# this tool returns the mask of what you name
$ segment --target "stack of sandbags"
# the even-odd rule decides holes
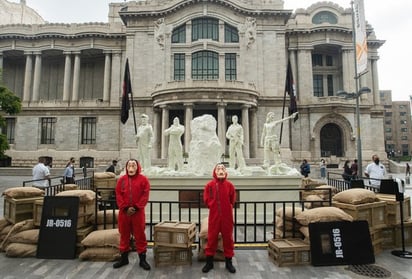
[[[79,197],[79,206],[77,224],[77,228],[82,228],[91,225],[91,216],[95,213],[96,203],[96,193],[90,190],[70,190],[64,191],[55,195],[59,197],[72,196]]]
[[[0,245],[5,238],[13,226],[13,224],[9,222],[4,218],[0,218]]]
[[[296,221],[300,223],[301,226],[300,230],[304,237],[306,242],[310,242],[309,231],[308,227],[310,223],[322,222],[343,221],[348,221],[352,222],[353,220],[352,216],[348,214],[341,209],[334,207],[321,207],[305,210],[295,216]]]
[[[98,193],[99,195],[100,200],[105,201],[109,201],[114,200],[115,194],[115,190],[117,181],[116,176],[114,173],[110,172],[96,172],[94,173],[92,189]]]
[[[63,191],[74,190],[78,190],[78,185],[76,184],[64,184],[63,187]]]
[[[320,180],[314,180],[310,178],[303,178],[301,185],[302,191],[301,189],[300,194],[301,200],[306,208],[312,208],[324,206],[328,206],[332,205],[329,202],[333,196],[337,193],[337,189],[334,187],[326,184]]]
[[[95,172],[93,178],[93,189],[96,190],[96,188],[104,188],[115,189],[117,181],[116,176],[114,173],[110,172]]]
[[[109,209],[107,210],[99,210],[97,213],[97,217],[94,213],[90,218],[90,222],[97,227],[97,230],[101,230],[117,228],[118,226],[118,220],[119,210],[117,209]]]
[[[206,260],[205,250],[207,242],[208,230],[208,217],[206,217],[202,220],[201,224],[200,231],[198,235],[200,244],[200,248],[198,254],[198,261],[202,261]],[[214,258],[215,261],[225,261],[225,257],[223,253],[223,241],[220,233],[219,235],[218,240],[218,247],[215,255]]]
[[[9,231],[7,235],[3,240],[0,246],[0,249],[6,253],[6,256],[13,257],[35,257],[36,255],[38,238],[39,234],[39,229],[35,228],[33,220],[25,220],[15,224],[12,227]]]
[[[275,224],[276,231],[274,233],[274,238],[302,238],[302,235],[299,229],[301,226],[294,218],[296,215],[301,213],[302,209],[298,207],[294,208],[290,206],[285,207],[277,209],[276,213]]]
[[[119,246],[120,240],[120,235],[117,229],[109,229],[107,230],[102,230],[94,231],[87,235],[86,238],[81,241],[81,243],[84,247],[83,251],[79,254],[79,259],[83,260],[98,261],[114,261],[120,258]]]

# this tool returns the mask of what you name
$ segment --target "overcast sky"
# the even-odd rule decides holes
[[[378,39],[387,41],[379,50],[379,54],[380,58],[378,63],[379,77],[379,85],[381,90],[392,90],[392,97],[394,101],[405,101],[409,100],[408,96],[412,94],[411,75],[412,57],[410,50],[412,40],[410,36],[412,28],[412,17],[410,14],[412,10],[412,0],[398,0],[388,1],[364,0],[365,6],[365,13],[367,22],[373,26]],[[125,1],[103,0],[26,0],[27,5],[37,11],[46,21],[51,22],[69,23],[80,22],[107,22],[108,8],[108,4],[114,2],[123,2]],[[311,0],[284,0],[284,9],[306,8],[319,1]],[[344,8],[350,8],[351,0],[331,0]],[[10,2],[20,2],[20,0],[13,0]]]

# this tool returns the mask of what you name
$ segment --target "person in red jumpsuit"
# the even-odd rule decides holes
[[[213,171],[213,179],[206,184],[203,195],[204,202],[209,209],[207,243],[205,249],[206,261],[206,265],[202,268],[202,272],[206,273],[213,269],[213,259],[217,249],[219,232],[222,236],[226,269],[231,273],[237,272],[232,263],[232,258],[234,255],[234,249],[233,230],[234,226],[233,209],[236,199],[236,191],[234,185],[227,178],[227,172],[225,166],[222,164],[217,164]]]
[[[119,248],[121,255],[121,259],[113,265],[114,269],[129,264],[128,255],[130,248],[130,238],[132,233],[135,239],[136,247],[140,260],[139,265],[146,270],[150,270],[150,266],[146,260],[147,242],[145,232],[145,207],[149,199],[150,185],[148,178],[141,174],[141,167],[138,161],[134,159],[129,159],[126,164],[126,174],[120,177],[117,182],[115,191],[116,193],[116,200],[119,210],[118,223],[118,227],[120,235],[120,243]]]

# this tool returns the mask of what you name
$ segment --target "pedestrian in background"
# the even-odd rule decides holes
[[[321,159],[320,164],[320,175],[321,179],[324,179],[322,180],[326,179],[326,174],[327,168],[326,163],[324,159]]]
[[[44,189],[50,185],[50,172],[49,168],[45,165],[46,161],[46,157],[39,157],[38,159],[38,163],[33,167],[32,172],[33,186],[35,187]]]
[[[358,177],[358,163],[357,159],[354,159],[354,161],[351,166],[350,169],[351,167],[351,171],[352,173],[353,179],[357,179]]]
[[[386,169],[384,165],[380,163],[380,161],[378,155],[374,155],[373,154],[372,159],[373,162],[368,165],[365,170],[364,174],[369,178],[371,178],[369,181],[370,185],[371,185],[379,189],[381,183],[381,179],[383,179],[386,174]]]
[[[350,166],[349,167],[350,161],[351,160],[346,160],[344,164],[342,177],[343,177],[345,181],[351,181],[353,177],[352,174],[352,170]]]
[[[65,170],[63,175],[64,177],[65,184],[75,184],[75,170],[74,165],[75,161],[74,157],[71,157],[69,161],[66,165]]]
[[[310,166],[306,159],[303,159],[302,164],[300,166],[300,171],[302,175],[306,178],[307,178],[310,172]]]
[[[117,160],[113,160],[111,165],[106,169],[106,172],[109,172],[116,173],[116,167],[118,162]]]

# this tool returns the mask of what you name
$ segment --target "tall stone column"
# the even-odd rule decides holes
[[[185,54],[185,80],[187,81],[191,81],[192,79],[191,73],[192,69],[192,58],[191,54]]]
[[[226,103],[222,102],[221,102],[217,104],[218,110],[218,117],[217,121],[218,133],[218,137],[222,147],[221,153],[225,153],[226,147],[226,128],[225,113]]]
[[[312,58],[312,52],[313,48],[307,47],[309,48],[303,48],[298,50],[297,55],[297,63],[300,67],[297,67],[297,77],[294,78],[297,80],[296,84],[304,84],[307,89],[308,87],[308,91],[304,94],[298,94],[299,98],[299,101],[303,103],[307,102],[311,102],[313,93],[313,81]]]
[[[225,82],[225,54],[223,53],[224,54],[219,54],[218,59],[219,59],[218,64],[219,62],[219,79],[217,79],[221,82]]]
[[[164,130],[168,128],[169,110],[167,106],[163,106],[161,107],[162,111],[162,119],[160,135],[161,135],[161,158],[164,159],[167,157],[167,146],[168,140],[164,134]]]
[[[77,102],[79,98],[79,91],[80,73],[80,62],[81,64],[80,52],[75,52],[74,67],[73,81],[72,96],[72,101],[73,101]]]
[[[36,52],[35,55],[35,64],[34,71],[33,90],[33,96],[32,100],[37,102],[38,100],[39,102],[40,89],[41,73],[42,65],[42,61],[41,52]]]
[[[105,101],[106,102],[110,100],[110,88],[111,74],[110,76],[111,68],[111,53],[109,52],[104,52],[105,56],[104,78],[103,91],[103,101]]]
[[[23,102],[28,102],[30,101],[31,93],[31,89],[33,70],[33,57],[31,52],[27,52],[25,53],[26,59],[25,72],[24,81],[23,100]]]
[[[153,126],[154,140],[152,151],[152,158],[160,158],[160,154],[161,144],[160,139],[161,131],[161,123],[160,117],[161,119],[160,113],[161,115],[161,109],[157,108],[154,108],[153,122]]]
[[[374,99],[375,105],[379,105],[381,104],[379,92],[379,85],[378,68],[378,64],[376,59],[372,59],[371,61],[371,65],[372,73],[371,72],[372,77],[373,87],[371,88],[374,95]],[[361,97],[367,99],[367,94],[364,94],[365,95]]]
[[[193,103],[184,103],[185,111],[185,120],[184,124],[185,128],[184,137],[184,150],[187,154],[189,151],[190,144],[191,138],[191,121],[193,118]]]
[[[257,154],[258,140],[258,129],[257,118],[256,107],[252,107],[254,108],[249,109],[250,117],[250,148],[249,146],[250,152],[250,158],[256,158]]]
[[[110,105],[113,106],[119,106],[120,104],[120,98],[122,90],[121,87],[122,82],[121,84],[122,77],[124,73],[124,69],[121,69],[121,52],[119,51],[113,51],[112,54],[111,77],[111,84],[110,101]],[[129,61],[130,71],[132,82],[133,83],[133,63],[130,63],[130,59]],[[137,90],[133,89],[133,84],[132,85],[132,90],[136,91]]]
[[[337,90],[344,90],[348,92],[353,92],[351,84],[353,84],[353,80],[354,74],[351,70],[351,66],[353,63],[353,57],[351,54],[351,50],[349,49],[344,48],[343,50],[342,48],[342,72],[343,88],[337,88]]]
[[[243,105],[242,108],[242,124],[244,135],[244,144],[243,148],[244,158],[246,159],[250,158],[250,147],[249,145],[250,141],[249,122],[249,111],[250,105]]]
[[[71,73],[71,53],[69,52],[65,52],[65,59],[64,76],[63,95],[63,101],[68,102],[70,97],[70,93]]]

